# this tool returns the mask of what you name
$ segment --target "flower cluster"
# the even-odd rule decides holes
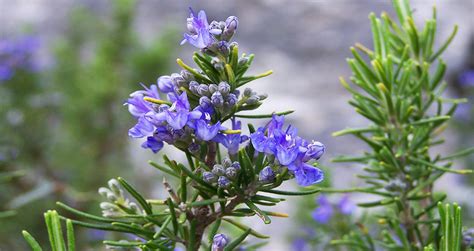
[[[143,214],[138,206],[135,202],[131,202],[125,197],[124,192],[121,187],[119,182],[115,179],[108,180],[108,188],[104,187],[99,188],[98,193],[108,200],[105,202],[101,202],[100,206],[102,210],[103,217],[119,217],[125,214]]]
[[[10,79],[14,76],[16,71],[20,70],[27,71],[34,71],[37,69],[37,65],[35,63],[32,59],[32,55],[39,47],[39,40],[35,37],[31,36],[28,36],[15,39],[4,39],[0,40],[0,82],[5,81]]]
[[[238,21],[237,17],[233,16],[228,17],[225,22],[223,21],[213,21],[209,25],[207,18],[206,13],[202,10],[196,15],[192,9],[190,9],[190,16],[187,20],[187,28],[190,34],[184,34],[184,39],[181,44],[183,44],[187,42],[196,47],[212,53],[220,53],[225,55],[229,53],[229,42],[237,29],[238,25]]]
[[[326,196],[322,195],[317,198],[318,207],[313,211],[312,216],[315,221],[321,224],[327,224],[331,219],[335,212],[335,207],[339,213],[345,215],[351,215],[354,211],[356,207],[354,203],[350,200],[348,195],[343,196],[336,205],[333,205]]]
[[[284,122],[284,117],[280,116],[274,115],[269,123],[265,126],[260,128],[250,136],[253,147],[259,152],[274,156],[273,166],[286,166],[289,171],[293,172],[299,185],[306,186],[322,181],[323,177],[323,172],[319,169],[307,163],[312,160],[317,160],[325,153],[325,147],[322,143],[315,141],[310,143],[297,135],[297,129],[290,125],[285,129],[283,128]]]
[[[241,168],[240,163],[236,161],[232,162],[229,158],[225,158],[222,162],[222,164],[215,164],[213,167],[211,172],[207,171],[203,172],[203,178],[205,182],[212,183],[217,183],[218,187],[222,188],[226,188],[230,186],[232,181],[236,179]]]

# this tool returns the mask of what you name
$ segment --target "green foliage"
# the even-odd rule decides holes
[[[44,215],[45,221],[47,228],[49,239],[50,246],[52,251],[75,251],[75,242],[73,226],[71,220],[66,220],[66,234],[67,238],[65,240],[63,233],[61,225],[60,218],[59,214],[53,210],[49,210]],[[22,231],[23,236],[33,251],[41,251],[43,250],[40,245],[27,231]]]
[[[375,250],[374,246],[369,244],[374,241],[386,250],[421,250],[430,244],[436,247],[441,239],[437,231],[439,221],[434,218],[433,208],[447,196],[433,193],[433,185],[444,173],[470,174],[473,170],[457,170],[451,169],[453,158],[473,153],[472,148],[452,154],[432,155],[431,148],[444,142],[439,136],[450,119],[462,99],[444,99],[442,95],[447,83],[443,82],[446,65],[440,57],[455,36],[457,26],[448,38],[438,49],[434,49],[436,30],[436,9],[433,9],[433,17],[427,20],[424,29],[416,28],[408,0],[393,0],[399,21],[399,25],[385,12],[378,19],[373,13],[369,15],[373,38],[373,51],[360,44],[351,49],[354,58],[348,59],[348,63],[353,72],[352,80],[354,87],[341,78],[342,85],[354,96],[348,103],[354,107],[355,111],[372,122],[367,128],[347,129],[334,133],[334,137],[349,134],[365,142],[371,149],[362,156],[346,156],[335,158],[336,162],[355,162],[363,164],[366,175],[360,176],[368,186],[349,190],[380,195],[380,200],[358,204],[362,207],[384,207],[385,211],[377,216],[385,228],[375,241],[366,233],[355,233],[332,243],[350,245],[356,250]],[[459,245],[449,244],[449,250],[459,250]],[[448,233],[455,234],[460,226],[456,224],[456,230]]]

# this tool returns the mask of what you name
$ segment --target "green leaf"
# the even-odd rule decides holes
[[[293,196],[297,196],[313,194],[320,192],[321,191],[320,187],[315,189],[303,191],[284,191],[280,190],[262,189],[258,191],[269,193],[277,194],[282,195]]]
[[[224,251],[231,251],[236,249],[245,239],[250,233],[251,231],[251,229],[247,229],[244,233],[237,238],[226,246],[224,249]]]
[[[260,233],[241,223],[228,218],[223,218],[223,220],[231,224],[240,229],[246,231],[251,229],[250,234],[256,237],[262,239],[266,239],[271,237]]]
[[[68,250],[69,251],[75,251],[75,238],[74,233],[73,224],[71,220],[66,220],[67,237],[67,241],[68,245],[67,244]]]
[[[142,207],[148,215],[149,214],[153,214],[152,209],[149,203],[130,185],[122,177],[118,177],[117,179],[124,188],[133,196]]]
[[[30,235],[27,231],[23,230],[22,233],[23,236],[25,240],[26,240],[33,251],[42,251],[42,249],[38,242],[36,241],[34,237]]]
[[[154,167],[168,174],[177,178],[180,178],[178,177],[180,176],[171,170],[156,163],[150,160],[151,161],[148,161],[149,164]]]
[[[253,115],[249,115],[237,114],[233,115],[236,117],[243,118],[253,118],[257,119],[264,118],[270,118],[274,115],[286,115],[290,114],[294,112],[294,110],[290,110],[281,112],[276,112],[269,114],[265,114]]]
[[[265,224],[269,224],[271,223],[271,219],[259,208],[251,201],[247,200],[246,199],[245,204],[259,216]]]
[[[453,32],[451,34],[448,38],[446,42],[439,48],[437,52],[432,55],[429,61],[432,62],[442,54],[447,48],[450,44],[454,38],[458,30],[458,26],[456,25],[455,24]]]

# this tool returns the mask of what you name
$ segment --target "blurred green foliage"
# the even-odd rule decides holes
[[[127,140],[126,133],[131,124],[130,118],[122,105],[128,95],[141,82],[148,84],[156,81],[156,77],[169,70],[170,56],[178,40],[177,34],[171,30],[157,31],[155,38],[149,43],[144,43],[133,31],[136,1],[131,0],[108,1],[109,6],[104,13],[89,8],[78,6],[71,10],[69,21],[64,34],[48,48],[43,44],[43,49],[53,49],[54,66],[37,73],[17,72],[14,77],[0,87],[1,100],[0,115],[5,118],[15,112],[21,115],[21,123],[13,124],[4,119],[0,120],[0,143],[1,151],[12,157],[0,159],[0,199],[4,202],[0,207],[0,212],[7,210],[22,211],[14,216],[10,211],[4,215],[11,217],[7,220],[0,220],[4,225],[0,230],[0,250],[23,250],[25,244],[21,237],[19,227],[31,229],[39,234],[44,228],[41,213],[47,208],[51,208],[53,202],[59,199],[68,201],[80,208],[94,211],[99,208],[89,208],[96,196],[96,189],[118,170],[122,173],[132,172],[127,152]],[[35,236],[39,240],[47,240],[47,233],[42,236]],[[76,237],[81,240],[85,235],[80,235]],[[88,241],[77,241],[84,244]]]

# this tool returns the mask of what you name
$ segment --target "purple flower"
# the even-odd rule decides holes
[[[19,70],[31,72],[34,72],[38,70],[38,66],[33,59],[33,55],[38,49],[40,44],[38,38],[33,36],[26,36],[13,39],[0,39],[0,81],[5,81],[9,80],[14,77],[15,73]]]
[[[296,167],[291,171],[293,171],[296,178],[297,183],[301,186],[308,186],[321,182],[324,178],[324,173],[319,169],[308,164],[306,163],[302,162],[298,164],[300,165],[293,166]],[[288,169],[291,170],[289,165]]]
[[[154,152],[155,153],[156,153],[163,148],[164,145],[163,142],[158,140],[154,137],[150,137],[152,136],[148,137],[147,136],[147,141],[145,141],[142,145],[142,147],[146,149],[148,148]]]
[[[217,122],[217,123],[213,125],[209,123],[206,120],[202,119],[198,119],[200,120],[196,120],[195,128],[196,130],[195,131],[196,135],[199,140],[208,141],[213,139],[218,133],[221,126],[220,122]]]
[[[307,244],[306,240],[300,237],[299,237],[295,239],[292,244],[292,250],[296,251],[300,251],[307,250],[307,248],[308,244]]]
[[[307,161],[313,159],[318,160],[323,155],[325,151],[325,147],[322,143],[317,141],[313,141],[312,143],[306,145],[307,150],[303,158],[303,161]]]
[[[333,214],[333,208],[326,196],[322,195],[317,199],[318,207],[313,211],[312,216],[315,221],[322,224],[327,224],[330,220]]]
[[[224,250],[224,247],[229,243],[229,239],[226,235],[222,234],[217,234],[213,237],[212,250],[213,251],[220,251]]]
[[[228,149],[229,154],[232,155],[236,154],[238,152],[240,144],[248,140],[248,136],[245,135],[241,135],[241,133],[235,134],[225,134],[219,133],[213,140],[221,144]],[[234,119],[232,119],[232,130],[240,130],[241,128],[241,122]]]
[[[258,153],[259,152],[274,155],[280,165],[287,166],[288,170],[292,171],[296,178],[297,183],[302,186],[308,186],[322,181],[324,177],[323,172],[319,169],[307,164],[307,162],[313,159],[319,159],[325,151],[324,145],[319,142],[314,142],[310,144],[298,136],[296,128],[289,126],[283,131],[284,117],[274,115],[266,127],[261,127],[255,132],[250,135],[252,144]]]
[[[159,88],[161,92],[166,93],[175,92],[176,87],[174,83],[172,82],[172,78],[169,76],[162,76],[158,78],[157,82],[158,88]]]
[[[170,96],[170,98],[174,102],[170,108],[164,112],[166,116],[166,120],[169,125],[174,129],[182,129],[189,121],[193,119],[197,119],[201,117],[201,112],[195,111],[190,112],[190,106],[189,102],[187,98],[186,92],[181,93],[183,94]]]
[[[142,138],[149,135],[153,134],[153,133],[155,129],[154,125],[147,119],[143,116],[143,117],[138,118],[138,121],[136,125],[130,129],[129,128],[128,134],[130,137],[137,138]]]
[[[356,205],[349,199],[349,195],[344,195],[341,199],[338,204],[338,208],[339,210],[342,214],[349,215],[353,213],[356,208]]]
[[[266,166],[260,171],[259,176],[259,181],[266,183],[268,183],[273,182],[275,178],[275,174],[270,166]]]
[[[202,49],[207,47],[211,45],[215,40],[211,33],[217,34],[221,32],[220,30],[216,29],[210,30],[206,14],[203,10],[199,11],[197,16],[191,8],[190,10],[190,16],[187,20],[187,28],[190,34],[184,34],[184,39],[181,44],[188,42],[192,45],[198,48]]]
[[[144,97],[149,97],[153,98],[158,99],[160,98],[158,90],[158,88],[156,85],[152,85],[148,88],[142,84],[144,90],[136,91],[131,94],[130,93],[130,97],[124,105],[128,105],[129,112],[134,116],[136,117],[140,117],[153,110],[153,104],[149,102],[144,100]]]
[[[231,183],[231,182],[228,178],[224,176],[220,176],[217,181],[218,187],[223,188],[228,188]]]
[[[216,181],[217,181],[217,176],[215,175],[211,172],[205,171],[207,172],[203,172],[202,176],[203,180],[207,182],[208,183],[212,183]]]
[[[467,87],[474,87],[474,70],[468,70],[464,72],[463,72],[459,75],[458,80],[462,86]]]

